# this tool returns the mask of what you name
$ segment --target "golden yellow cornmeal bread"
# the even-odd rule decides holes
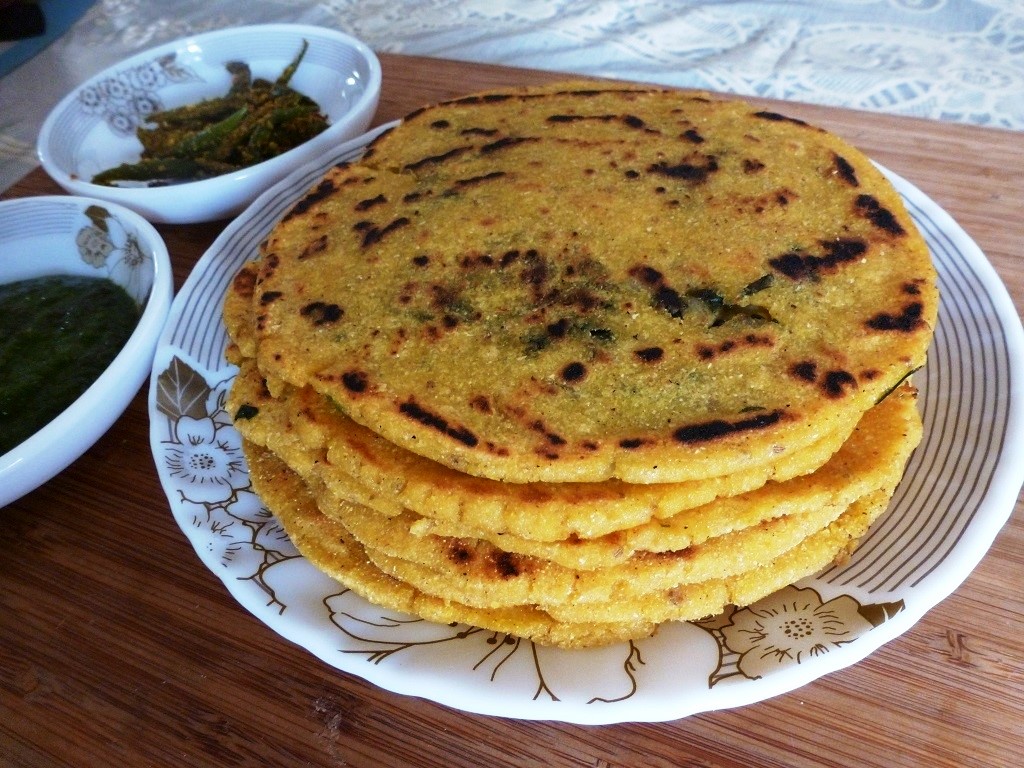
[[[315,502],[297,475],[271,454],[248,445],[246,452],[255,489],[272,509],[301,553],[315,566],[374,604],[441,623],[460,622],[532,640],[541,644],[569,648],[600,646],[651,635],[657,626],[646,620],[621,622],[559,621],[539,609],[528,607],[517,607],[487,610],[461,605],[453,601],[425,594],[383,572],[367,559],[360,545],[350,537],[342,526],[319,513]]]
[[[324,484],[322,471],[328,462],[307,451],[295,451],[294,443],[280,437],[288,432],[269,420],[263,429],[249,429],[263,420],[264,405],[257,416],[238,422],[245,435],[270,448],[301,476],[324,515],[341,523],[377,563],[379,555],[405,566],[392,575],[431,574],[429,583],[412,583],[423,591],[484,608],[529,604],[544,607],[605,602],[632,603],[656,592],[719,578],[726,578],[766,565],[834,521],[849,506],[883,488],[887,501],[922,433],[913,390],[906,384],[866,415],[855,434],[826,465],[813,474],[782,483],[772,483],[742,496],[720,499],[672,519],[596,540],[563,542],[560,547],[549,545],[543,555],[522,553],[522,543],[504,535],[475,537],[468,531],[453,531],[454,536],[416,531],[423,519],[408,510],[385,516],[368,507],[336,496]],[[720,526],[718,535],[698,541],[679,542],[693,528],[703,526]],[[649,541],[650,549],[626,549],[627,542]],[[585,544],[589,562],[573,561],[583,550]],[[444,593],[434,592],[438,584],[444,585]],[[657,536],[662,524],[665,536]]]
[[[673,91],[565,84],[551,88],[474,95],[419,111],[377,141],[362,161],[332,170],[285,216],[264,245],[253,297],[252,352],[268,381],[315,388],[355,421],[400,447],[462,472],[511,482],[680,482],[757,471],[834,434],[848,434],[862,414],[924,361],[937,309],[936,279],[928,251],[893,188],[862,154],[835,136],[797,120],[735,101]]]
[[[517,535],[501,524],[496,528],[437,515],[435,507],[473,506],[481,497],[464,496],[466,490],[450,470],[439,468],[432,491],[422,498],[404,491],[401,484],[424,483],[424,478],[411,480],[401,461],[392,466],[393,493],[369,490],[347,473],[336,457],[348,449],[346,441],[321,425],[331,414],[310,415],[311,406],[296,408],[290,397],[271,398],[249,364],[244,364],[227,403],[232,412],[244,407],[250,415],[235,424],[247,441],[268,448],[303,477],[317,483],[319,504],[329,517],[353,506],[369,508],[348,513],[363,524],[363,531],[374,525],[394,549],[435,547],[435,559],[452,558],[451,566],[462,570],[466,559],[454,556],[451,538],[478,539],[491,543],[502,557],[509,553],[537,558],[568,568],[590,569],[624,565],[637,553],[685,552],[686,566],[692,568],[696,552],[719,561],[718,568],[728,568],[723,553],[732,552],[739,558],[753,550],[761,557],[785,540],[780,530],[757,545],[735,535],[781,517],[835,510],[836,514],[860,496],[885,484],[894,486],[922,432],[914,390],[905,384],[865,415],[849,440],[817,471],[783,482],[773,481],[744,493],[721,495],[702,504],[686,505],[659,518],[637,515],[639,522],[590,537],[574,533],[554,542]],[[671,488],[659,485],[589,484],[579,495],[572,495],[573,485],[507,484],[472,477],[475,485],[488,484],[486,499],[505,513],[514,507],[525,529],[531,518],[539,529],[555,527],[548,517],[563,525],[567,519],[603,519],[608,507],[625,508],[632,502],[640,512],[662,491],[661,505],[676,500]],[[694,547],[714,539],[711,551]],[[501,503],[500,491],[507,488],[510,498]],[[424,503],[403,506],[402,501],[411,498]],[[734,535],[728,543],[716,541],[729,533]],[[601,485],[613,485],[602,495]],[[374,521],[380,515],[396,519]]]
[[[697,93],[573,82],[470,96],[420,110],[374,142],[361,161],[332,169],[288,212],[229,287],[223,313],[230,340],[225,357],[239,369],[228,398],[256,490],[309,561],[376,605],[441,622],[461,622],[568,649],[648,637],[663,621],[704,619],[731,604],[746,605],[849,555],[875,519],[885,511],[923,430],[910,374],[925,362],[939,299],[929,254],[893,187],[862,154],[826,131],[770,111]]]
[[[710,502],[760,488],[772,474],[754,471],[707,480],[660,484],[631,484],[615,480],[598,483],[507,483],[463,474],[400,448],[351,421],[325,398],[309,388],[285,388],[274,398],[251,360],[243,360],[227,404],[233,413],[244,407],[254,415],[235,424],[249,440],[271,448],[297,470],[301,462],[315,463],[327,490],[339,497],[369,506],[384,514],[396,514],[406,507],[430,520],[432,524],[490,533],[503,538],[558,544],[566,540],[621,539],[621,531],[646,525],[658,532],[654,536],[667,540],[672,527],[679,547],[731,530],[735,524],[733,515],[680,514]],[[829,436],[810,448],[788,457],[773,468],[776,482],[800,476],[807,466],[817,466],[842,446],[841,436]],[[684,544],[677,539],[684,527],[691,539]],[[742,518],[753,519],[750,509],[743,506]]]
[[[342,525],[318,512],[315,500],[299,477],[271,454],[254,445],[246,447],[255,488],[269,504],[302,554],[313,564],[374,604],[439,622],[459,622],[528,639],[540,644],[569,648],[596,647],[649,636],[665,621],[698,619],[721,611],[727,604],[748,605],[778,589],[847,556],[887,504],[888,497],[883,489],[853,505],[835,521],[771,562],[732,577],[652,591],[642,599],[581,604],[570,602],[541,607],[528,605],[482,608],[419,590],[412,582],[435,585],[441,580],[427,568],[383,555],[367,553]]]

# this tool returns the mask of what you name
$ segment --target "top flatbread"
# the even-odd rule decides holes
[[[565,84],[551,88],[482,94],[420,110],[375,143],[361,162],[332,170],[289,212],[264,244],[254,295],[254,353],[263,375],[324,393],[352,419],[408,450],[469,474],[514,482],[586,481],[673,482],[721,476],[766,465],[838,431],[850,431],[861,415],[925,360],[939,300],[930,256],[894,189],[861,153],[826,131],[750,105],[683,92]]]

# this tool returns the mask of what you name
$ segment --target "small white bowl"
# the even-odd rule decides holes
[[[45,119],[37,143],[37,155],[45,171],[69,193],[108,200],[130,208],[153,222],[191,223],[234,217],[263,191],[295,169],[318,157],[328,148],[364,132],[374,116],[380,95],[381,69],[377,57],[365,44],[341,32],[316,26],[274,24],[229,28],[179,40],[135,55],[89,79],[64,98]],[[215,178],[168,186],[126,188],[90,183],[95,173],[126,163],[138,162],[142,147],[134,131],[153,111],[176,107],[227,94],[232,79],[224,64],[237,60],[249,65],[253,78],[276,79],[298,53],[304,40],[310,45],[289,85],[317,102],[331,124],[327,130],[299,146],[265,162]]]
[[[43,196],[0,201],[0,284],[54,274],[104,276],[123,286],[142,309],[140,321],[120,352],[94,383],[79,398],[39,431],[0,457],[0,508],[44,483],[69,465],[101,437],[124,411],[149,375],[155,348],[170,309],[173,291],[173,278],[167,247],[152,225],[132,211],[101,200],[63,196]]]

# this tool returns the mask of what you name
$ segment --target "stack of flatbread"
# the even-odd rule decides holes
[[[573,82],[539,88],[482,93],[421,109],[374,142],[360,161],[334,168],[289,211],[234,281],[225,302],[229,360],[239,367],[230,402],[256,489],[309,560],[372,602],[439,622],[462,622],[562,647],[592,646],[651,635],[663,621],[703,619],[730,604],[745,605],[845,557],[888,503],[923,432],[909,375],[924,364],[938,309],[937,279],[926,247],[892,186],[860,152],[821,129],[771,111],[698,93]]]

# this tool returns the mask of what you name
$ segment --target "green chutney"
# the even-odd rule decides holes
[[[0,285],[0,454],[5,453],[28,438],[52,420],[83,393],[109,365],[131,335],[140,317],[140,309],[121,286],[104,277],[55,275],[24,280]]]

